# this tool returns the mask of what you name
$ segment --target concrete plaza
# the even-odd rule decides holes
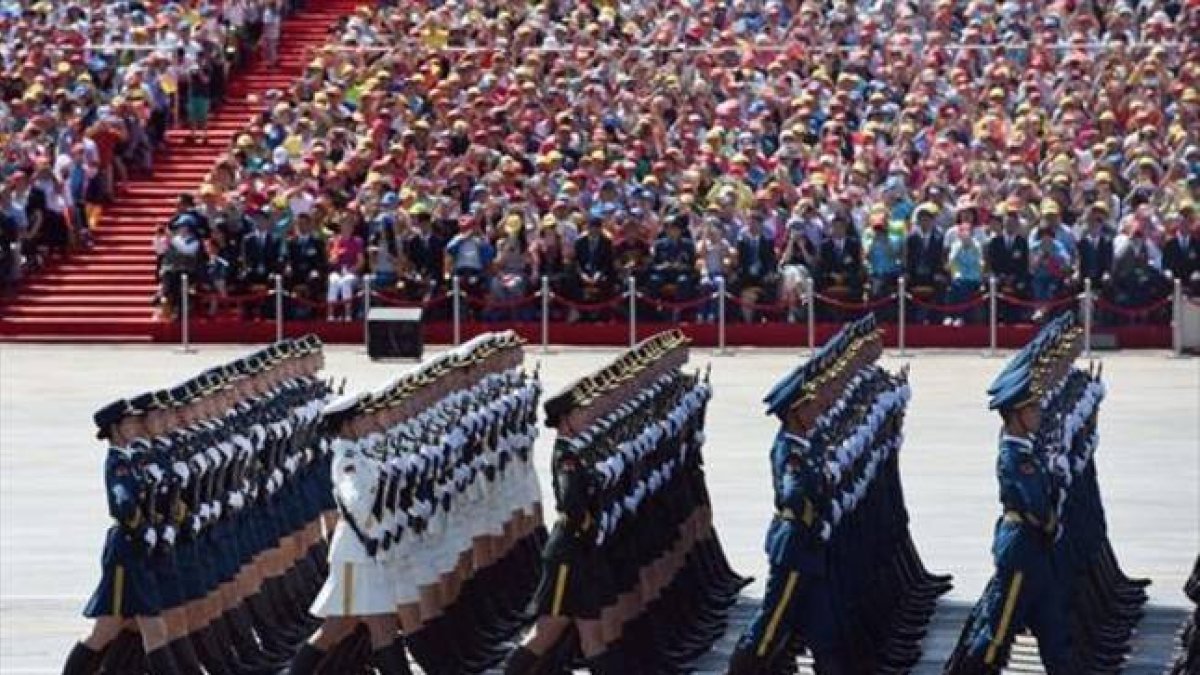
[[[78,614],[98,577],[98,554],[107,520],[102,484],[103,445],[93,438],[92,411],[117,397],[172,384],[210,365],[247,352],[244,347],[206,346],[189,355],[161,346],[0,345],[0,674],[56,673],[72,640],[87,627]],[[1110,392],[1101,413],[1101,443],[1097,457],[1112,539],[1127,573],[1152,578],[1151,609],[1143,625],[1129,673],[1160,673],[1174,631],[1188,604],[1180,589],[1200,548],[1200,361],[1146,352],[1099,355]],[[1004,360],[969,352],[916,352],[903,359],[889,353],[884,362],[893,369],[910,362],[914,395],[907,421],[902,467],[916,541],[931,569],[955,574],[955,588],[938,610],[918,673],[938,673],[965,616],[990,574],[989,545],[997,508],[994,471],[997,418],[986,410],[984,390]],[[762,594],[765,571],[760,538],[772,511],[766,452],[776,426],[763,416],[760,398],[777,377],[801,360],[805,353],[743,349],[725,357],[696,349],[691,362],[699,368],[711,364],[715,393],[708,418],[708,472],[719,531],[735,567],[757,577],[717,653],[703,663],[702,672],[719,672],[722,658]],[[376,386],[409,363],[369,361],[360,348],[329,347],[328,375],[348,379],[349,390]],[[616,351],[556,349],[545,355],[533,347],[528,362],[540,361],[547,389],[552,392],[573,377],[604,364]],[[540,464],[544,472],[551,434],[542,434]],[[1039,672],[1034,664],[1020,663],[1019,672]]]

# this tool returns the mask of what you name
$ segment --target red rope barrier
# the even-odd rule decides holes
[[[962,312],[983,304],[987,302],[987,296],[983,295],[978,295],[966,301],[954,304],[944,305],[926,301],[916,296],[911,296],[907,299],[914,305],[918,307],[945,313],[955,313]]]
[[[715,294],[707,297],[701,297],[690,300],[676,302],[644,295],[638,293],[638,299],[660,310],[684,311],[700,307],[716,299]]]
[[[997,294],[998,300],[1023,308],[1051,310],[1075,304],[1079,300],[1074,296],[1067,296],[1053,300],[1043,301],[1025,300],[1012,295],[1002,294]]]
[[[250,293],[232,296],[201,292],[193,289],[190,292],[191,297],[196,301],[204,302],[215,301],[220,305],[230,305],[239,306],[253,302],[260,302],[271,297],[272,293],[268,291],[264,292]]]
[[[411,299],[392,294],[381,292],[383,291],[371,290],[371,297],[389,306],[429,309],[448,300],[450,296],[447,294],[442,294],[420,299]]]
[[[1169,305],[1173,301],[1169,295],[1144,306],[1129,308],[1113,303],[1102,297],[1098,297],[1096,300],[1097,307],[1106,311],[1125,317],[1137,317],[1145,315],[1161,309]]]
[[[530,305],[537,301],[537,295],[535,294],[510,300],[488,299],[481,299],[470,296],[466,296],[467,304],[477,309],[488,310],[493,310],[514,309]]]
[[[827,296],[820,294],[814,294],[814,298],[819,301],[824,302],[838,309],[858,311],[870,311],[890,305],[896,301],[897,296],[894,294],[873,301],[859,302],[849,302],[843,301]]]
[[[358,291],[350,299],[340,300],[330,302],[326,300],[311,300],[294,293],[285,292],[286,296],[301,306],[315,309],[345,307],[353,305],[363,297],[363,291]]]
[[[551,301],[556,302],[570,309],[581,311],[591,311],[614,308],[620,305],[625,300],[626,294],[617,295],[605,301],[591,303],[583,302],[576,302],[552,292],[550,297]]]
[[[727,293],[727,297],[730,302],[735,305],[743,308],[765,313],[780,312],[790,308],[783,302],[769,303],[758,303],[744,299],[731,293]],[[800,307],[804,304],[798,302],[796,307]]]

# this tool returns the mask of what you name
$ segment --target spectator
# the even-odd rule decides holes
[[[270,211],[263,207],[250,214],[254,226],[252,232],[243,237],[238,267],[241,271],[240,283],[244,291],[253,294],[267,293],[273,286],[272,276],[283,272],[282,240],[275,233]],[[256,307],[248,304],[243,307],[244,317],[256,316],[267,318],[271,316],[273,303],[264,300]]]
[[[186,108],[186,120],[188,131],[187,142],[194,143],[198,131],[200,142],[204,144],[208,144],[208,120],[210,112],[212,93],[212,83],[208,72],[204,69],[197,66],[190,69],[187,74],[185,89],[187,93]]]
[[[596,215],[587,220],[586,234],[576,240],[574,247],[575,272],[573,284],[578,294],[573,300],[591,303],[595,303],[611,298],[615,291],[616,273],[614,262],[613,243],[603,228],[603,220]],[[579,319],[579,313],[573,309],[570,313],[570,320]]]
[[[905,272],[908,287],[914,296],[927,303],[940,303],[947,283],[945,269],[946,251],[944,245],[944,233],[934,224],[940,210],[936,204],[925,202],[918,206],[912,214],[916,224],[905,243]],[[937,319],[935,315],[914,303],[913,314],[916,323],[926,323]]]
[[[65,257],[71,237],[67,217],[67,196],[66,187],[58,176],[50,168],[47,161],[43,158],[38,161],[32,178],[26,207],[29,223],[29,238],[35,248],[34,255],[40,260],[42,248],[61,257]]]
[[[863,261],[860,240],[850,232],[850,222],[847,216],[839,213],[832,218],[830,235],[821,243],[820,264],[821,274],[818,285],[822,292],[836,294],[842,298],[854,301],[860,300],[863,295]]]
[[[960,222],[950,235],[951,239],[948,256],[948,265],[950,273],[950,283],[947,295],[947,304],[953,305],[965,303],[978,295],[983,283],[984,257],[978,239],[971,230],[969,223]],[[973,312],[969,311],[958,312],[943,319],[943,324],[959,327],[972,318]]]
[[[1064,280],[1068,278],[1071,272],[1071,261],[1067,250],[1056,237],[1055,228],[1044,224],[1037,232],[1037,240],[1031,245],[1030,254],[1032,299],[1037,302],[1046,303],[1056,298],[1062,292]],[[1033,318],[1036,322],[1046,313],[1040,307]]]
[[[526,296],[530,290],[530,276],[531,261],[529,257],[523,220],[519,214],[511,214],[504,219],[504,235],[495,243],[496,255],[492,271],[491,297],[502,303],[512,302]]]
[[[292,310],[297,317],[306,318],[312,315],[312,310],[308,303],[316,302],[325,295],[325,282],[330,273],[327,246],[313,232],[313,223],[310,214],[305,213],[296,217],[293,236],[286,243],[284,278],[285,287],[292,296],[301,300]]]
[[[774,302],[775,290],[778,284],[778,266],[773,242],[762,229],[761,220],[754,218],[747,223],[747,227],[737,239],[737,251],[736,291],[744,302],[765,304]],[[743,305],[743,319],[747,322],[755,322],[756,312],[749,306]]]
[[[804,231],[805,223],[798,219],[791,219],[787,224],[785,231],[785,239],[780,256],[780,299],[787,312],[786,321],[795,323],[797,307],[804,301],[807,289],[813,282],[813,271],[819,269],[820,261],[820,253],[816,244]]]
[[[735,272],[734,265],[738,259],[736,250],[725,237],[718,220],[712,219],[704,227],[703,234],[697,245],[697,261],[701,284],[705,291],[711,294],[721,288],[721,281],[729,282]],[[717,319],[717,300],[703,305],[700,318],[701,322],[711,322]],[[751,316],[744,307],[743,312],[744,317]]]
[[[1163,247],[1163,267],[1169,279],[1181,281],[1184,292],[1191,296],[1200,295],[1200,241],[1196,235],[1200,234],[1200,230],[1197,226],[1198,221],[1192,216],[1190,223],[1179,211],[1167,215],[1168,229],[1173,231]]]
[[[865,260],[868,276],[868,297],[872,299],[882,298],[896,291],[898,278],[901,273],[901,252],[904,247],[898,236],[888,229],[885,212],[879,211],[871,215],[870,227],[864,235],[866,249]]]
[[[482,295],[488,287],[487,272],[495,257],[495,247],[483,236],[477,217],[464,217],[461,222],[460,232],[448,244],[445,249],[446,261],[445,267],[451,274],[459,279],[460,286],[464,292],[476,295]]]
[[[1116,243],[1113,277],[1113,286],[1116,302],[1123,307],[1140,307],[1146,305],[1150,300],[1163,295],[1164,277],[1154,262],[1154,256],[1142,226],[1138,223],[1120,245]]]
[[[697,275],[696,250],[693,240],[683,238],[683,219],[674,218],[667,221],[665,232],[655,240],[648,280],[649,291],[655,298],[666,298],[676,302],[694,298],[697,285]],[[678,321],[679,311],[672,309],[671,314]]]
[[[328,244],[328,262],[327,321],[334,321],[340,307],[342,321],[350,321],[354,313],[354,298],[362,271],[365,265],[365,254],[363,241],[357,234],[354,220],[344,217],[340,222],[338,233],[330,238]]]
[[[282,11],[278,0],[270,0],[262,10],[263,50],[263,58],[272,67],[278,67],[279,42],[281,37]]]
[[[1084,212],[1084,223],[1085,231],[1078,244],[1079,256],[1079,263],[1075,273],[1078,288],[1083,288],[1083,280],[1090,280],[1094,292],[1107,292],[1110,279],[1114,264],[1113,238],[1107,229],[1108,218],[1107,211],[1109,207],[1108,202],[1098,201]]]
[[[220,302],[228,297],[228,281],[231,277],[233,269],[228,257],[229,253],[229,248],[225,246],[222,235],[218,232],[204,242],[206,253],[204,265],[198,284],[198,290],[209,296],[207,314],[211,317],[216,315]]]
[[[537,238],[529,244],[529,254],[532,265],[532,276],[534,280],[547,279],[553,292],[563,293],[567,268],[567,252],[562,236],[559,232],[557,218],[548,212],[539,223]]]
[[[985,258],[987,268],[997,281],[997,289],[999,293],[1021,299],[1028,298],[1030,290],[1030,257],[1028,243],[1023,231],[1023,225],[1019,208],[1013,203],[1004,204],[1002,233],[990,240],[987,247]],[[1020,309],[1008,303],[1003,303],[1000,312],[1003,321],[1014,321],[1021,313]]]

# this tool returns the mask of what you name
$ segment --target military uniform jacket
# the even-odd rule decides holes
[[[816,457],[807,450],[801,455],[792,455],[782,468],[775,498],[777,512],[768,530],[765,548],[771,565],[814,575],[824,575],[826,570],[823,528],[827,519],[828,503],[824,496],[824,480],[822,470]],[[793,434],[782,434],[776,443],[794,447],[804,441]],[[789,454],[772,449],[772,456]]]
[[[1001,501],[1005,511],[997,522],[993,551],[995,565],[1004,568],[1020,568],[1049,552],[1057,529],[1056,502],[1050,474],[1042,459],[1036,455],[1032,443],[1026,439],[1004,436],[1001,441],[997,469]]]
[[[364,456],[360,444],[355,441],[339,438],[333,442],[332,477],[334,494],[341,516],[331,541],[330,552],[330,561],[334,563],[355,562],[367,562],[373,560],[377,543],[366,536],[374,529],[373,509],[379,484],[379,468],[377,463]]]

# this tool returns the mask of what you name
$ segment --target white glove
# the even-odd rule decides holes
[[[157,532],[152,528],[148,528],[144,531],[143,540],[147,546],[147,547],[152,548],[157,544]]]
[[[212,511],[214,518],[220,518],[222,511],[222,503],[219,501],[214,501],[212,507]]]
[[[175,527],[169,525],[164,528],[162,539],[169,545],[174,545],[176,537],[176,531]]]
[[[157,465],[151,464],[146,467],[146,471],[151,477],[155,483],[159,483],[162,480],[164,473]]]
[[[182,482],[187,482],[190,475],[190,472],[186,462],[175,461],[172,466],[174,473],[179,477]]]
[[[206,503],[201,504],[199,512],[200,518],[204,521],[210,520],[212,513],[209,503],[205,502]]]
[[[230,494],[229,501],[230,507],[236,511],[242,509],[244,505],[244,498],[241,492],[240,491]]]

